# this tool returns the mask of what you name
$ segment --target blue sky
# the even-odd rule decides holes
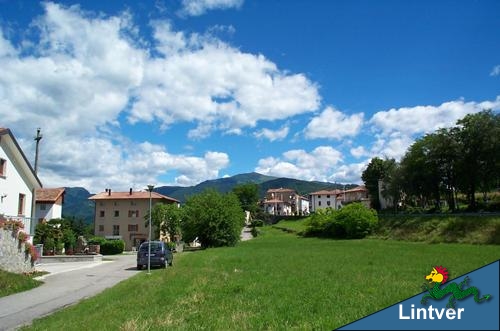
[[[361,183],[360,176],[370,159],[376,156],[400,159],[414,140],[441,127],[448,127],[467,114],[487,108],[500,111],[500,1],[275,1],[221,0],[123,1],[0,1],[0,127],[10,127],[30,160],[34,160],[36,127],[41,127],[43,136],[40,146],[39,175],[45,187],[82,186],[95,193],[110,187],[115,190],[142,189],[147,185],[194,185],[205,180],[254,171],[267,175],[343,183]]]

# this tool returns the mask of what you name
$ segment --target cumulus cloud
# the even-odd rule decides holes
[[[272,176],[285,177],[308,180],[326,181],[331,179],[332,174],[337,165],[343,161],[341,152],[329,146],[319,146],[310,152],[300,149],[288,151],[282,154],[282,158],[268,157],[259,160],[258,165],[255,169],[256,172]]]
[[[279,140],[283,140],[287,136],[289,132],[289,126],[285,126],[278,130],[272,130],[265,128],[262,129],[254,133],[254,136],[258,138],[265,138],[271,141]]]
[[[332,107],[328,107],[323,110],[319,116],[313,118],[308,124],[305,130],[305,137],[311,139],[320,138],[335,139],[339,140],[345,137],[352,137],[357,135],[363,124],[363,119],[364,115],[362,113],[354,114],[349,116],[339,111]]]
[[[496,67],[495,65],[490,73],[490,76],[499,76],[500,74],[500,65],[496,65]]]
[[[456,124],[456,121],[464,117],[465,115],[479,112],[485,109],[500,110],[500,96],[493,101],[473,102],[467,102],[460,100],[446,102],[438,106],[424,106],[406,107],[378,112],[369,120],[376,132],[381,132],[385,137],[395,132],[403,132],[409,135],[421,134],[433,132],[440,128],[450,127]]]
[[[264,56],[244,53],[218,40],[204,36],[190,35],[173,31],[170,24],[162,23],[154,25],[157,50],[162,53],[164,57],[148,60],[142,85],[136,89],[135,101],[130,111],[129,120],[133,124],[140,121],[149,122],[157,118],[166,128],[174,122],[196,122],[200,127],[190,133],[192,137],[202,138],[210,134],[210,130],[221,130],[234,133],[245,127],[253,127],[261,120],[279,120],[316,110],[320,99],[316,85],[308,80],[303,74],[288,74],[279,70],[274,63],[268,60]]]
[[[120,132],[125,118],[131,124],[144,122],[159,126],[163,130],[179,122],[193,122],[196,127],[187,133],[190,138],[203,138],[218,130],[235,134],[241,133],[243,128],[255,126],[258,121],[283,119],[306,112],[315,111],[320,103],[317,87],[302,74],[292,74],[279,70],[276,65],[263,56],[243,52],[226,44],[209,34],[201,35],[174,30],[170,22],[152,22],[154,43],[150,45],[143,41],[130,13],[123,12],[113,16],[85,12],[78,6],[67,7],[50,2],[43,2],[44,13],[31,24],[32,33],[37,33],[37,38],[14,43],[0,30],[0,114],[2,125],[12,129],[28,156],[34,155],[33,137],[37,127],[42,127],[43,139],[41,145],[40,176],[45,186],[83,186],[91,190],[101,190],[106,186],[110,187],[143,185],[162,177],[167,171],[176,173],[174,185],[193,185],[203,180],[215,178],[229,163],[229,155],[214,150],[198,156],[169,153],[160,146],[141,141],[130,141]],[[222,2],[205,2],[204,8],[218,8]],[[151,163],[151,148],[159,159]]]
[[[244,0],[182,0],[182,8],[180,12],[181,15],[192,16],[199,16],[205,13],[210,10],[221,9],[229,9],[234,8],[239,9],[243,4]]]

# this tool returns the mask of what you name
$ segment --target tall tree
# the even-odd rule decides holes
[[[380,210],[379,187],[379,181],[382,180],[383,181],[387,179],[388,169],[393,165],[395,161],[393,159],[389,160],[383,160],[377,157],[373,157],[367,167],[363,172],[361,177],[365,185],[368,190],[371,200],[371,207],[377,210]]]
[[[488,191],[498,183],[500,176],[500,137],[500,114],[494,114],[491,110],[485,110],[475,114],[467,115],[462,119],[456,122],[459,128],[458,136],[460,140],[461,151],[460,182],[459,184],[462,190],[467,193],[469,208],[476,211],[476,200],[475,195],[479,188],[483,193]]]
[[[238,185],[233,188],[233,193],[237,196],[243,210],[248,211],[254,216],[257,211],[258,207],[259,195],[259,189],[257,184],[251,183],[243,184]]]
[[[180,208],[175,204],[170,204],[158,203],[153,206],[151,213],[151,222],[153,227],[154,233],[154,238],[159,238],[161,233],[165,234],[169,234],[171,239],[174,240],[181,236],[181,226],[182,212]],[[149,212],[145,215],[146,227],[150,226],[149,225]]]
[[[222,194],[212,189],[208,189],[201,193],[190,197],[186,202],[183,208],[183,220],[182,225],[183,235],[186,240],[192,240],[198,237],[203,247],[234,246],[239,240],[244,223],[244,212],[240,205],[237,196],[233,193]]]

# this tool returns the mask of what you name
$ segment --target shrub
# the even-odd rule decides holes
[[[252,227],[251,229],[251,233],[253,237],[257,237],[259,233],[259,231],[256,227]]]
[[[307,227],[304,233],[307,236],[314,236],[335,238],[344,239],[358,239],[363,238],[372,232],[378,222],[378,218],[375,210],[366,207],[360,203],[352,203],[339,210],[335,210],[330,208],[322,209],[316,212],[309,218]]]
[[[112,255],[121,254],[124,250],[125,246],[125,242],[122,240],[104,240],[103,244],[99,244],[100,246],[100,253],[104,255]]]
[[[262,227],[264,225],[264,221],[259,219],[254,219],[256,220],[252,220],[250,224],[250,227],[254,228],[255,227]]]
[[[104,237],[99,237],[97,236],[90,238],[87,243],[89,244],[87,245],[101,245],[101,246],[107,241]]]

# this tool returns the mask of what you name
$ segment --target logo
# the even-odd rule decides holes
[[[440,287],[448,281],[448,274],[447,269],[441,266],[435,266],[429,275],[424,277],[429,283],[424,283],[422,287],[424,291],[429,291],[421,299],[421,304],[426,305],[429,299],[440,300],[451,294],[445,309],[433,308],[431,304],[428,308],[416,308],[412,303],[410,311],[410,315],[405,315],[403,304],[399,305],[399,320],[429,319],[433,320],[436,318],[440,320],[444,317],[449,320],[458,319],[462,319],[462,316],[465,312],[465,308],[454,309],[456,300],[462,300],[473,295],[475,303],[480,303],[489,299],[492,295],[488,294],[480,297],[478,288],[473,286],[463,289],[471,279],[467,276],[461,283],[449,283],[443,288]]]
[[[449,283],[445,288],[440,288],[441,285],[445,284],[448,279],[448,274],[447,269],[441,266],[434,267],[429,275],[425,276],[425,279],[429,281],[429,284],[426,283],[422,286],[423,290],[427,290],[429,293],[424,295],[421,300],[421,304],[425,305],[428,299],[433,299],[438,300],[442,299],[451,293],[451,295],[446,306],[448,308],[455,309],[455,300],[462,300],[473,294],[475,303],[480,303],[488,299],[492,296],[489,294],[480,297],[478,288],[473,286],[463,289],[463,287],[471,280],[467,275],[464,280],[458,284],[456,283]]]

